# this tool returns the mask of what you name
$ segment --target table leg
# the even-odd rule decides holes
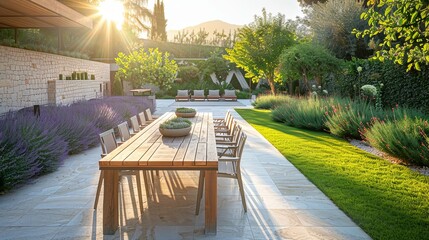
[[[115,234],[119,224],[119,207],[118,200],[119,176],[118,171],[114,170],[104,170],[104,186],[103,209],[103,234],[107,235],[111,235]]]
[[[217,171],[215,170],[206,170],[205,173],[205,233],[208,234],[216,234],[217,230]]]

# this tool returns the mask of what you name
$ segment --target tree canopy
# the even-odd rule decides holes
[[[421,64],[429,65],[429,1],[425,0],[369,0],[368,3],[369,8],[366,12],[362,13],[361,18],[368,21],[369,28],[362,31],[355,30],[356,37],[363,37],[368,36],[372,38],[374,37],[381,36],[381,41],[376,49],[375,57],[381,61],[385,59],[391,59],[398,64],[407,64],[407,71],[412,69],[421,70]]]
[[[309,43],[300,43],[284,51],[280,58],[280,71],[283,77],[290,80],[295,80],[303,78],[305,84],[304,88],[309,90],[310,88],[308,79],[315,79],[321,86],[324,75],[335,72],[340,69],[341,64],[341,60],[338,59],[326,49],[322,46]]]
[[[168,90],[174,82],[178,69],[177,63],[173,60],[170,60],[168,52],[162,53],[156,47],[155,49],[151,48],[146,51],[142,48],[137,51],[133,51],[127,55],[121,52],[119,53],[117,58],[115,58],[116,63],[119,67],[118,71],[115,76],[116,80],[123,80],[131,82],[134,88],[138,88],[145,84],[153,84],[157,86],[162,90]]]
[[[262,79],[266,79],[270,85],[271,91],[274,95],[275,91],[274,82],[278,76],[279,57],[284,49],[291,46],[295,43],[295,34],[290,31],[283,15],[279,14],[276,17],[266,13],[265,8],[262,11],[262,16],[255,16],[254,22],[244,27],[239,30],[238,37],[232,49],[226,49],[227,53],[224,58],[235,64],[246,72],[246,76],[256,82]]]
[[[333,53],[334,53],[336,57],[349,60],[354,57],[363,58],[368,58],[372,53],[368,46],[370,40],[366,39],[357,39],[352,33],[353,29],[358,29],[363,30],[367,25],[365,21],[360,18],[361,13],[364,12],[364,8],[355,0],[331,0],[325,3],[321,3],[313,4],[311,9],[307,15],[308,24],[313,34],[313,41],[322,45]]]

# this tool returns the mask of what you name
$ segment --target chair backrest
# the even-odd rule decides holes
[[[126,121],[121,123],[118,126],[119,134],[122,142],[124,142],[131,138],[131,135],[130,135],[128,123]]]
[[[112,151],[116,148],[117,148],[117,144],[115,136],[113,129],[108,130],[100,134],[99,135],[102,150],[102,154],[101,156],[103,157]]]
[[[244,147],[247,137],[247,135],[243,132],[242,132],[238,141],[238,146],[237,150],[235,154],[235,156],[239,158],[237,162],[236,161],[237,167],[237,171],[240,171],[240,165],[243,151]]]
[[[219,96],[219,90],[209,90],[209,95],[212,96]]]
[[[140,129],[137,117],[136,115],[132,116],[130,119],[131,127],[134,133],[136,133],[140,131]]]
[[[197,96],[202,97],[204,96],[204,90],[194,90],[193,93],[194,93],[193,96]]]
[[[144,112],[140,112],[138,115],[139,120],[140,122],[140,126],[142,126],[146,124],[146,119],[145,114]]]
[[[152,121],[153,119],[150,108],[149,108],[145,110],[146,115],[146,119],[149,121]]]
[[[232,133],[233,136],[231,141],[234,143],[237,143],[242,132],[242,127],[237,123],[236,122],[234,129]]]

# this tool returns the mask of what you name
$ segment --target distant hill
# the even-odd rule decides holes
[[[238,25],[232,24],[219,20],[215,20],[206,22],[193,26],[188,27],[178,30],[171,30],[167,31],[167,36],[169,41],[173,41],[174,37],[178,32],[187,31],[190,33],[193,31],[196,33],[201,29],[203,29],[210,34],[209,37],[210,38],[214,31],[217,30],[217,32],[222,32],[222,29],[227,35],[230,31],[233,32],[237,29],[243,27],[242,25]]]

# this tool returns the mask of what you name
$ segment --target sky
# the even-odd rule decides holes
[[[275,15],[278,13],[284,14],[286,19],[295,19],[296,16],[304,16],[297,0],[163,0],[165,17],[167,20],[167,30],[179,30],[190,26],[194,26],[207,21],[216,20],[221,20],[231,24],[244,25],[253,22],[255,15],[262,16],[262,9],[265,8],[267,12]],[[155,0],[149,0],[147,7],[152,10]]]

